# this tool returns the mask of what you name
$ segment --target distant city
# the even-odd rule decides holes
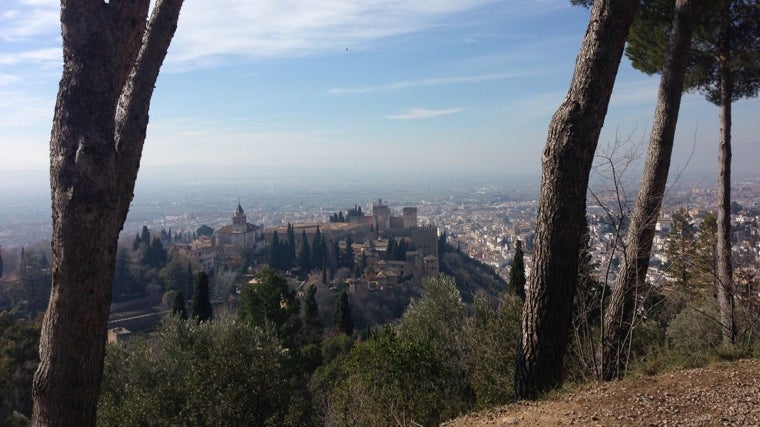
[[[385,184],[357,176],[342,184],[310,182],[302,186],[296,181],[261,180],[256,184],[241,182],[226,185],[216,183],[149,185],[139,186],[121,237],[130,241],[145,225],[155,231],[163,230],[191,235],[203,224],[217,231],[230,223],[230,219],[238,204],[244,208],[247,221],[264,230],[271,230],[292,223],[328,224],[333,214],[358,207],[369,214],[380,197],[386,200],[392,215],[402,216],[402,207],[416,206],[415,223],[420,226],[436,226],[439,233],[446,233],[450,245],[493,267],[498,274],[506,279],[517,239],[524,243],[529,274],[539,183],[537,178],[520,177],[511,180],[487,178],[464,180],[454,185],[434,181],[405,184]],[[7,250],[21,246],[45,246],[51,231],[48,194],[28,192],[6,198],[0,211],[0,246]],[[734,180],[733,201],[744,209],[732,215],[735,259],[739,268],[755,269],[760,263],[760,178]],[[716,212],[716,190],[712,182],[683,180],[669,189],[658,224],[649,279],[655,281],[664,275],[655,266],[666,261],[664,239],[669,227],[671,215],[680,208],[687,209],[698,224],[707,212]],[[614,242],[614,225],[600,203],[615,209],[617,196],[609,190],[597,190],[587,204],[592,255],[598,265],[607,266]],[[630,210],[636,192],[626,190],[623,206]],[[603,278],[610,283],[614,281],[614,268]]]

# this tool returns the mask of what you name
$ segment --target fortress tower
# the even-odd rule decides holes
[[[407,229],[417,227],[417,207],[403,207],[403,228]]]
[[[378,199],[378,203],[375,205],[373,205],[373,215],[377,233],[387,231],[390,227],[390,208],[382,203],[382,199]]]

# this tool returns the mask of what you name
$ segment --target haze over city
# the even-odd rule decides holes
[[[225,182],[257,177],[256,186],[281,176],[304,177],[376,176],[412,180],[422,176],[515,175],[538,176],[548,122],[566,93],[590,11],[563,1],[409,1],[399,2],[259,2],[250,5],[236,2],[189,2],[182,11],[179,28],[158,81],[153,100],[138,189],[151,179],[157,182]],[[0,161],[4,187],[22,185],[47,191],[48,142],[57,87],[61,71],[61,40],[57,1],[13,1],[0,5]],[[628,58],[622,62],[599,147],[621,138],[645,143],[650,130],[659,76],[647,76],[631,68]],[[712,176],[717,169],[718,110],[699,94],[688,94],[682,102],[673,169]],[[735,102],[733,137],[735,175],[751,172],[760,159],[758,147],[760,100]]]

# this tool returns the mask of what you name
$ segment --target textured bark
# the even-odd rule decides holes
[[[693,0],[677,0],[673,22],[660,82],[657,103],[645,166],[632,219],[627,234],[627,242],[622,263],[619,269],[617,282],[612,292],[604,319],[603,338],[599,354],[601,377],[608,381],[620,375],[625,367],[625,350],[631,331],[638,293],[645,281],[649,263],[656,223],[666,187],[675,133],[694,23]]]
[[[734,288],[732,274],[733,267],[732,263],[730,210],[731,196],[731,137],[733,89],[733,82],[730,69],[730,42],[731,38],[730,29],[730,0],[723,0],[721,13],[723,14],[721,34],[718,49],[720,95],[719,115],[720,125],[718,195],[716,262],[717,278],[716,283],[722,333],[722,340],[724,345],[730,345],[734,343],[735,336],[734,313]]]
[[[523,312],[521,341],[516,360],[515,391],[517,399],[534,398],[543,392],[560,385],[562,381],[563,362],[572,318],[572,306],[578,274],[578,249],[584,222],[588,179],[599,136],[605,117],[624,46],[633,19],[636,0],[596,0],[592,8],[589,24],[576,61],[575,71],[567,96],[553,117],[549,127],[547,142],[542,158],[542,183],[538,209],[533,264]]]
[[[52,286],[49,305],[43,320],[40,343],[40,364],[33,380],[33,423],[40,426],[94,426],[102,370],[118,234],[122,228],[132,197],[148,120],[149,103],[158,72],[174,33],[182,0],[158,0],[146,29],[149,0],[111,2],[63,0],[61,6],[64,66],[57,99],[50,143],[50,172],[53,221],[52,250]]]

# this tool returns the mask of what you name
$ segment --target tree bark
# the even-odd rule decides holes
[[[39,426],[94,426],[102,371],[118,235],[123,226],[132,197],[148,120],[149,103],[158,73],[175,30],[182,0],[158,0],[146,29],[149,1],[103,1],[62,0],[61,7],[64,66],[57,99],[50,145],[50,172],[53,221],[52,250],[52,286],[49,305],[43,320],[40,343],[40,363],[33,381],[33,423]]]
[[[693,0],[677,0],[675,11],[658,93],[658,98],[645,166],[632,219],[627,233],[627,244],[616,282],[604,318],[602,339],[599,356],[600,378],[610,380],[620,375],[626,364],[625,349],[631,333],[637,298],[646,278],[656,224],[667,182],[675,133],[694,23]]]
[[[733,83],[730,67],[731,36],[730,5],[730,0],[723,0],[721,11],[722,16],[721,25],[721,34],[718,46],[718,63],[720,91],[719,108],[720,131],[719,150],[718,202],[717,225],[716,261],[717,278],[716,283],[722,334],[722,341],[724,345],[733,345],[735,338],[734,309],[734,288],[732,274],[733,268],[731,242],[731,219],[730,214],[731,192],[731,139],[733,88]]]
[[[627,36],[632,22],[637,0],[596,0],[593,5],[589,24],[576,63],[575,71],[567,96],[553,117],[549,127],[547,142],[542,158],[542,183],[538,209],[533,264],[523,312],[521,341],[516,360],[515,391],[517,399],[535,398],[541,393],[560,385],[562,381],[563,362],[572,318],[572,304],[577,280],[579,243],[584,223],[587,187],[590,170]]]

